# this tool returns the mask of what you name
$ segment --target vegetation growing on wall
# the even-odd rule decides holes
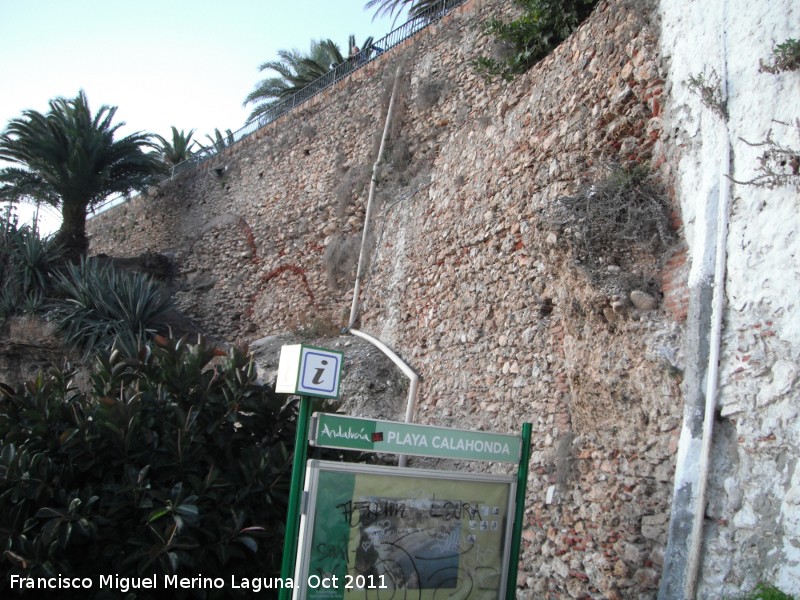
[[[785,71],[792,71],[800,69],[800,42],[796,39],[790,38],[779,44],[777,44],[773,49],[769,62],[760,61],[760,71],[775,74]]]
[[[642,274],[636,274],[636,263],[639,254],[659,257],[674,243],[676,237],[670,225],[668,201],[666,194],[650,175],[647,167],[641,166],[625,169],[617,167],[573,195],[560,198],[550,212],[549,221],[572,247],[577,262],[593,283],[608,293],[628,293],[634,289],[653,291],[653,284]]]
[[[794,597],[782,592],[781,590],[774,586],[762,583],[759,583],[751,594],[747,596],[744,600],[794,600]]]
[[[331,290],[340,290],[347,289],[353,285],[361,243],[361,235],[354,235],[347,237],[336,235],[331,240],[324,252],[323,261],[328,284]]]
[[[447,85],[445,81],[441,79],[430,79],[420,83],[416,99],[416,104],[418,109],[423,111],[431,109],[438,103],[441,96]]]
[[[509,81],[515,76],[526,71],[549,54],[579,26],[592,12],[598,0],[514,0],[523,13],[517,18],[510,21],[494,18],[486,24],[485,30],[501,44],[500,57],[490,57],[482,56],[474,60],[476,68],[488,77],[501,77]]]
[[[224,353],[203,342],[158,338],[155,344],[140,347],[136,356],[128,357],[117,351],[99,358],[93,371],[91,392],[83,394],[74,387],[70,370],[55,370],[15,390],[0,385],[0,546],[0,590],[8,590],[11,575],[38,577],[94,577],[103,574],[136,577],[169,574],[215,577],[276,577],[279,563],[297,409],[256,382],[254,365],[246,355],[235,349]],[[227,586],[219,592],[227,598],[237,592]],[[195,594],[179,589],[172,591],[178,598]],[[85,597],[86,591],[80,590],[62,597]]]
[[[800,149],[775,140],[773,136],[773,130],[769,129],[763,140],[758,142],[753,142],[742,139],[744,143],[750,146],[764,149],[763,153],[757,160],[759,164],[756,175],[748,180],[741,181],[733,179],[735,183],[746,185],[753,185],[770,189],[783,186],[794,186],[800,189]],[[790,38],[774,47],[769,64],[760,59],[760,71],[773,74],[777,74],[784,71],[792,71],[800,69],[800,41]],[[772,120],[776,125],[793,130],[796,137],[800,139],[800,118],[796,118],[793,123],[777,120]]]
[[[764,149],[763,153],[757,159],[759,165],[756,175],[748,180],[741,181],[734,179],[735,184],[752,185],[771,189],[783,186],[794,186],[800,189],[800,148],[794,147],[775,141],[771,128],[767,133],[765,139],[759,142],[752,142],[742,139],[743,142],[750,146]],[[796,136],[800,140],[800,118],[797,118],[794,124],[774,120],[774,124],[793,129]]]
[[[685,83],[691,91],[699,97],[702,104],[719,115],[724,119],[727,119],[727,108],[722,91],[722,82],[720,77],[713,68],[708,74],[704,73],[689,76]]]

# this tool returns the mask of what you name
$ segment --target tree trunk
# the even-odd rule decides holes
[[[76,262],[87,253],[89,244],[86,234],[86,205],[82,203],[70,202],[65,201],[62,205],[62,214],[63,222],[56,236],[55,241],[63,246],[66,258],[71,261]]]

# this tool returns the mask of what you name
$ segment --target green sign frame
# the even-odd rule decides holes
[[[302,518],[299,555],[293,580],[295,600],[357,600],[386,597],[412,597],[422,600],[434,600],[443,596],[472,600],[494,600],[506,597],[510,564],[514,559],[512,538],[517,484],[515,476],[441,471],[309,460],[306,478],[307,505]]]
[[[310,443],[315,446],[351,450],[453,459],[488,461],[519,464],[522,450],[522,440],[520,436],[480,431],[466,430],[353,417],[327,413],[315,413],[312,417]]]

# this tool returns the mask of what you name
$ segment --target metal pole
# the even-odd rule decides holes
[[[523,521],[525,514],[526,491],[529,465],[532,428],[531,423],[523,423],[521,432],[522,444],[520,462],[517,475],[517,483],[515,503],[515,513],[511,539],[510,560],[506,590],[506,600],[515,600],[516,594],[516,587]]]
[[[293,577],[296,558],[299,528],[300,514],[299,506],[303,491],[308,444],[308,435],[311,399],[306,396],[300,396],[298,419],[287,513],[284,546],[282,558],[281,578],[284,582]],[[279,592],[279,600],[288,600],[292,597],[293,589],[282,587]]]

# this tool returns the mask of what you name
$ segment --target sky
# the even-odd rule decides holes
[[[47,112],[49,100],[57,97],[74,98],[82,88],[94,113],[103,105],[118,106],[114,123],[125,122],[119,133],[148,132],[170,138],[172,125],[182,130],[196,129],[194,137],[203,142],[216,129],[234,131],[242,127],[253,106],[242,107],[243,98],[270,72],[259,72],[258,66],[277,57],[278,49],[308,50],[311,40],[331,38],[346,56],[348,35],[354,34],[359,45],[367,36],[382,37],[392,29],[392,17],[373,18],[375,10],[365,11],[366,0],[230,0],[224,3],[205,0],[0,0],[0,129],[27,109]],[[57,228],[57,209],[44,209],[47,217],[42,230]],[[19,206],[20,221],[30,221],[32,208]],[[401,15],[394,26],[404,23]]]

